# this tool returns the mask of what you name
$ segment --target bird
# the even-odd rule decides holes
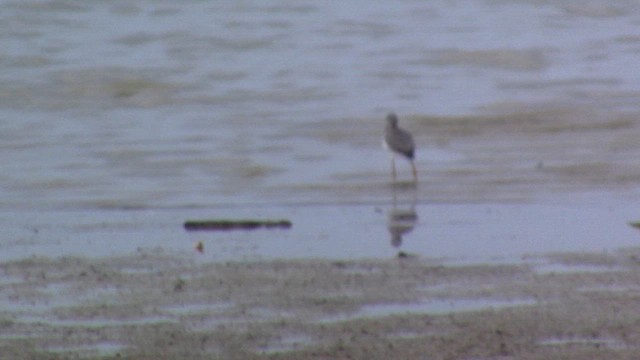
[[[392,153],[391,163],[392,161],[392,176],[395,183],[396,177],[395,154],[399,154],[405,157],[411,164],[414,184],[418,181],[416,168],[414,163],[415,149],[415,144],[412,135],[407,131],[398,126],[398,118],[396,114],[392,112],[387,115],[386,120],[385,137],[384,135],[383,146]]]

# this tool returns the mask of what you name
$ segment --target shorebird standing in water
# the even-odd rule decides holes
[[[415,153],[415,144],[411,134],[398,126],[398,119],[395,113],[388,113],[386,120],[387,122],[385,130],[385,135],[383,145],[386,149],[392,152],[392,174],[394,182],[396,179],[395,154],[399,154],[408,159],[411,165],[414,183],[418,182],[416,168],[413,160]]]

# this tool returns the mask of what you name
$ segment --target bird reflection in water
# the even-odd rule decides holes
[[[393,201],[392,206],[387,213],[387,227],[391,237],[391,243],[394,248],[400,248],[403,240],[403,236],[412,231],[417,223],[418,217],[416,210],[416,186],[402,186],[395,184],[392,185],[393,191]],[[404,253],[402,251],[399,255]]]

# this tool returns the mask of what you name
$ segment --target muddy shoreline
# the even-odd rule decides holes
[[[585,5],[531,1],[508,4],[502,1],[376,3],[359,9],[343,3],[229,4],[225,2],[71,2],[50,1],[8,1],[4,9],[0,89],[0,160],[0,359],[595,359],[638,358],[639,232],[628,224],[640,220],[640,146],[640,96],[638,14],[632,3],[592,1]],[[393,111],[414,137],[420,186],[413,186],[407,161],[398,162],[398,183],[392,183],[387,153],[380,148],[386,113]],[[231,219],[213,227],[243,227],[243,231],[187,232],[182,225],[189,219]],[[241,219],[291,219],[277,229]]]
[[[450,264],[441,260],[412,257],[381,260],[337,261],[320,260],[201,263],[192,255],[168,253],[162,250],[141,250],[132,256],[98,259],[67,257],[52,258],[38,257],[0,263],[0,301],[5,304],[0,313],[0,352],[9,359],[280,359],[417,358],[448,359],[471,358],[494,359],[596,359],[631,358],[638,353],[640,322],[636,319],[640,277],[640,247],[612,253],[587,254],[569,253],[524,257],[516,263],[492,264]]]
[[[272,181],[253,187],[233,179],[247,179],[242,171],[206,197],[191,188],[187,197],[165,197],[149,192],[150,198],[131,208],[131,198],[103,200],[110,192],[86,192],[96,199],[81,199],[69,209],[54,206],[49,212],[25,202],[21,211],[5,210],[2,217],[7,229],[0,266],[0,359],[358,359],[422,358],[437,359],[637,359],[640,328],[637,305],[640,294],[640,248],[636,247],[636,231],[627,224],[637,220],[634,189],[638,178],[636,140],[640,126],[632,115],[610,117],[593,114],[577,121],[582,112],[555,110],[460,118],[407,115],[405,124],[425,146],[418,163],[426,174],[420,186],[391,185],[378,158],[354,168],[358,156],[369,158],[380,131],[379,123],[363,119],[350,122],[361,130],[358,137],[346,137],[349,132],[342,119],[289,128],[285,137],[335,150],[324,158],[302,159]],[[292,218],[292,228],[281,232],[237,233],[226,235],[186,234],[181,223],[188,218]],[[228,206],[230,200],[246,199],[264,204],[310,204],[305,206]],[[239,198],[215,197],[215,193],[244,194]],[[548,254],[559,245],[572,250]],[[344,149],[356,159],[338,154]],[[193,243],[203,244],[203,249],[193,250]],[[502,257],[507,250],[518,257]],[[262,180],[273,175],[255,174]]]

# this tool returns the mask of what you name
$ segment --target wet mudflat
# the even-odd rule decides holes
[[[100,259],[70,257],[21,259],[0,264],[2,279],[0,286],[0,351],[6,358],[19,359],[309,359],[388,358],[477,359],[598,359],[633,358],[638,352],[640,323],[637,316],[640,276],[640,248],[597,254],[557,254],[523,257],[518,263],[454,264],[435,259],[407,257],[382,260],[337,261],[321,260],[290,261],[286,260],[202,263],[185,254],[177,255],[158,250],[142,250],[128,256]]]
[[[371,3],[315,2],[258,4],[187,1],[175,5],[162,2],[116,2],[4,1],[0,24],[7,45],[0,60],[0,229],[0,359],[211,359],[282,358],[585,359],[638,358],[638,231],[627,224],[638,221],[640,112],[638,14],[634,5],[594,0],[585,7],[525,0],[514,4],[492,1]],[[399,162],[400,184],[389,184],[388,156],[379,148],[385,114],[394,110],[416,139],[420,186],[407,183],[408,167]],[[249,231],[187,233],[182,226],[188,220],[286,219],[292,228]]]
[[[341,121],[290,128],[289,137],[326,145],[325,157],[310,159],[308,168],[291,166],[285,173],[300,175],[258,174],[261,186],[246,189],[258,202],[207,206],[171,196],[143,200],[131,207],[120,201],[109,202],[105,192],[65,207],[53,202],[52,209],[19,208],[1,213],[5,232],[0,266],[0,353],[14,359],[346,359],[350,358],[517,359],[631,359],[637,357],[640,261],[639,232],[628,224],[638,220],[635,190],[637,148],[632,145],[640,127],[632,117],[589,116],[578,120],[580,113],[553,111],[463,118],[409,115],[406,125],[419,130],[419,142],[427,144],[420,162],[423,182],[418,187],[404,182],[389,185],[384,161],[359,162],[338,153],[360,156],[376,152],[366,139],[375,137],[378,125],[359,119],[362,131],[358,137],[340,138]],[[182,228],[186,219],[249,219],[290,219],[291,229],[219,232],[187,232]],[[222,189],[229,193],[243,186],[239,176]],[[202,254],[192,247],[199,241],[203,244]],[[215,194],[205,201],[215,204]]]

